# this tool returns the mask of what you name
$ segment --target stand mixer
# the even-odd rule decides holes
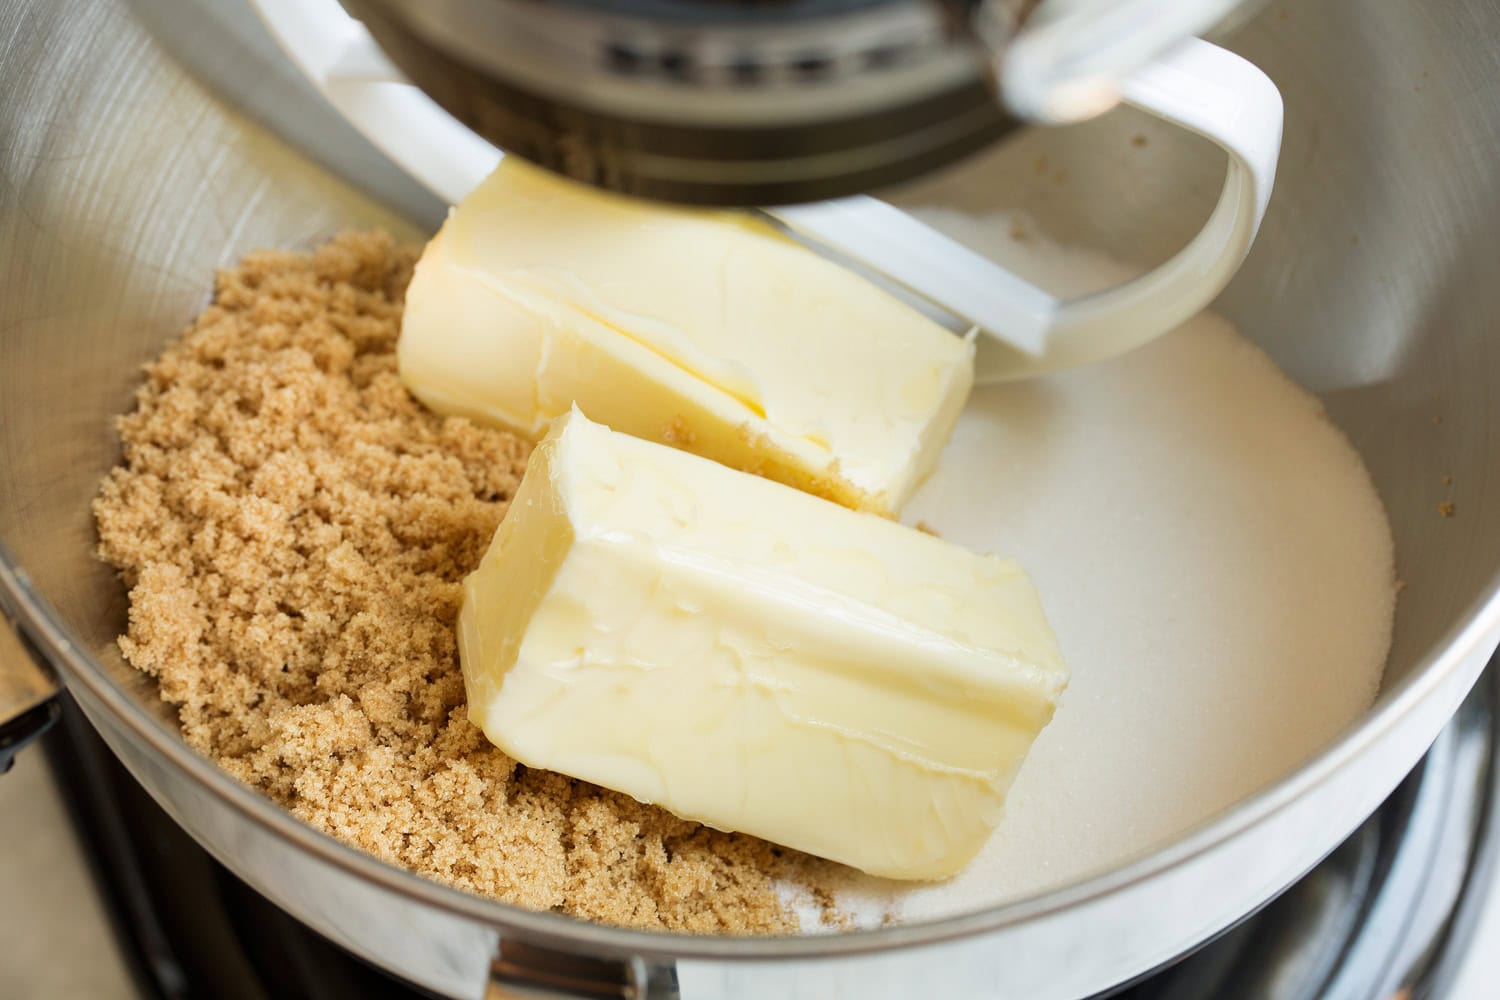
[[[1112,989],[1200,944],[1264,904],[1345,839],[1426,752],[1480,672],[1500,636],[1500,535],[1493,517],[1500,361],[1493,336],[1500,295],[1492,264],[1500,247],[1499,112],[1492,83],[1500,8],[1449,1],[1430,4],[1284,3],[1235,36],[1235,49],[1270,72],[1293,107],[1275,202],[1254,253],[1215,307],[1319,399],[1360,451],[1389,512],[1405,586],[1380,697],[1345,733],[1282,780],[1152,851],[1041,895],[944,919],[834,935],[762,939],[646,934],[507,907],[421,879],[319,834],[193,752],[150,681],[123,661],[115,644],[126,618],[118,580],[97,559],[88,505],[118,454],[108,421],[129,407],[141,364],[203,307],[210,269],[260,247],[308,247],[342,228],[384,226],[406,241],[432,231],[444,199],[417,195],[308,89],[245,17],[244,44],[206,30],[234,4],[139,0],[52,0],[11,4],[0,66],[6,93],[0,165],[0,289],[7,304],[0,370],[0,608],[26,641],[0,648],[0,673],[13,676],[50,662],[108,745],[183,829],[274,905],[337,945],[438,995],[478,997],[496,970],[513,977],[529,950],[539,977],[567,958],[656,998],[663,980],[722,987],[706,996],[1013,996],[1074,998]],[[1032,204],[1052,237],[1144,267],[1167,257],[1193,233],[1217,197],[1224,158],[1211,144],[1128,111],[1073,128],[1027,129],[969,167],[976,212]],[[1033,169],[1040,156],[1070,177],[1065,185]],[[1456,518],[1435,512],[1444,499],[1457,502]],[[1047,0],[1019,32],[1037,29]],[[391,140],[423,152],[409,134]]]

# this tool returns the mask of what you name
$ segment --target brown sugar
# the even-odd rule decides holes
[[[461,601],[461,581],[482,556],[524,471],[530,444],[505,432],[426,412],[400,385],[394,352],[405,289],[416,254],[380,234],[346,234],[308,255],[265,251],[218,275],[213,304],[147,370],[135,411],[117,422],[125,454],[94,502],[102,553],[131,590],[128,630],[119,643],[128,661],[157,680],[162,698],[176,707],[187,742],[309,824],[361,849],[441,882],[517,905],[615,924],[701,933],[768,933],[795,930],[798,922],[779,885],[834,927],[842,923],[828,889],[839,868],[748,837],[717,832],[583,782],[522,766],[488,743],[467,719],[453,627]]]

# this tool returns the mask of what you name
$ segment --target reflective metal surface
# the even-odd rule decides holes
[[[15,753],[46,730],[56,720],[56,708],[53,702],[61,686],[51,670],[25,647],[19,635],[8,627],[4,617],[0,615],[0,775],[10,770]]]
[[[117,453],[109,419],[129,406],[138,368],[205,303],[210,268],[260,245],[303,246],[348,225],[385,224],[410,235],[436,221],[440,210],[383,167],[283,71],[227,3],[36,0],[0,7],[0,601],[55,664],[105,740],[178,821],[242,878],[345,948],[445,996],[480,996],[501,938],[542,949],[672,968],[682,996],[1082,996],[1126,980],[1177,955],[1271,898],[1346,837],[1411,768],[1456,708],[1500,636],[1500,524],[1483,516],[1500,489],[1500,415],[1491,386],[1500,384],[1500,286],[1493,269],[1500,252],[1500,105],[1493,100],[1500,8],[1452,2],[1370,6],[1351,0],[1273,7],[1231,41],[1270,73],[1285,93],[1289,124],[1277,192],[1256,249],[1220,305],[1322,399],[1364,456],[1391,516],[1404,590],[1383,694],[1360,724],[1296,773],[1165,848],[1073,886],[1010,906],[936,922],[820,938],[741,940],[629,933],[500,906],[425,882],[315,834],[187,749],[147,680],[123,664],[112,641],[124,622],[123,593],[95,558],[89,500]],[[1037,131],[902,196],[978,207],[1025,206],[1053,234],[1149,264],[1177,248],[1207,210],[1223,167],[1202,146],[1123,111],[1080,128]],[[275,118],[283,134],[366,188],[359,193],[251,120]],[[1439,517],[1437,503],[1452,499],[1457,516]]]
[[[984,53],[966,31],[968,16],[961,6],[923,0],[801,0],[789,4],[655,3],[477,0],[413,4],[390,0],[342,0],[407,76],[458,120],[512,153],[587,183],[645,197],[703,204],[783,204],[834,197],[910,178],[982,148],[1022,123],[1002,107],[988,81]]]
[[[1500,852],[1500,668],[1493,663],[1421,762],[1374,815],[1320,865],[1269,906],[1204,949],[1119,995],[1119,1000],[1377,1000],[1471,996],[1451,992],[1459,964],[1473,945],[1480,906],[1493,883],[1493,870]]]

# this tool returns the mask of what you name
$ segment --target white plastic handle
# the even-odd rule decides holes
[[[1115,90],[1125,102],[1209,138],[1226,150],[1229,160],[1223,193],[1203,230],[1168,263],[1119,287],[1082,298],[1060,300],[887,203],[865,196],[767,210],[795,232],[863,264],[982,329],[975,378],[981,383],[1023,378],[1106,358],[1134,349],[1189,318],[1213,300],[1242,262],[1260,225],[1272,187],[1281,140],[1282,102],[1274,84],[1252,64],[1207,42],[1191,39],[1118,83]],[[457,203],[492,171],[503,155],[407,82],[359,22],[348,16],[335,0],[251,0],[279,42],[302,71],[349,121],[407,172],[449,203]]]
[[[395,163],[448,204],[457,204],[497,167],[502,153],[454,118],[418,88],[408,82],[399,68],[392,64],[363,25],[345,12],[337,0],[250,0],[267,26],[295,65],[347,120]]]
[[[1127,352],[1172,329],[1208,305],[1227,284],[1245,258],[1262,222],[1273,187],[1282,136],[1283,108],[1279,91],[1263,72],[1243,58],[1204,41],[1190,38],[1171,52],[1126,77],[1118,87],[1124,102],[1213,140],[1228,154],[1223,192],[1203,229],[1167,263],[1116,288],[1055,304],[1043,353],[1032,357],[989,338],[979,353],[977,377],[984,382],[1023,378],[1084,364]]]

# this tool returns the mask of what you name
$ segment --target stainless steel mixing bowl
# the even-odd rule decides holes
[[[588,983],[639,996],[1079,996],[1117,984],[1190,948],[1285,887],[1353,829],[1416,761],[1473,682],[1500,635],[1500,526],[1487,510],[1500,499],[1500,329],[1500,108],[1492,83],[1500,74],[1500,5],[1442,1],[1369,5],[1349,0],[1272,7],[1231,41],[1282,86],[1289,116],[1279,185],[1256,250],[1219,305],[1321,398],[1363,454],[1391,515],[1404,589],[1383,693],[1365,718],[1297,772],[1160,850],[1056,892],[963,917],[868,932],[787,940],[692,938],[628,932],[505,907],[428,883],[315,834],[187,749],[148,681],[123,664],[113,642],[125,615],[121,588],[94,553],[89,502],[117,450],[109,419],[129,406],[138,368],[206,302],[210,268],[261,245],[302,246],[350,224],[381,223],[413,235],[434,225],[441,210],[365,147],[300,86],[237,4],[134,0],[36,0],[0,6],[0,605],[43,658],[52,663],[116,753],[177,820],[244,879],[310,925],[360,955],[440,994],[469,997],[527,982],[575,990]],[[1150,264],[1181,243],[1207,210],[1222,166],[1196,142],[1122,111],[1085,127],[1027,133],[988,157],[904,196],[921,201],[937,188],[983,207],[1024,206],[1057,235]],[[20,677],[21,653],[2,645],[0,675]],[[1041,154],[1070,177],[1063,186],[1032,169]],[[1449,475],[1456,517],[1438,516]]]

